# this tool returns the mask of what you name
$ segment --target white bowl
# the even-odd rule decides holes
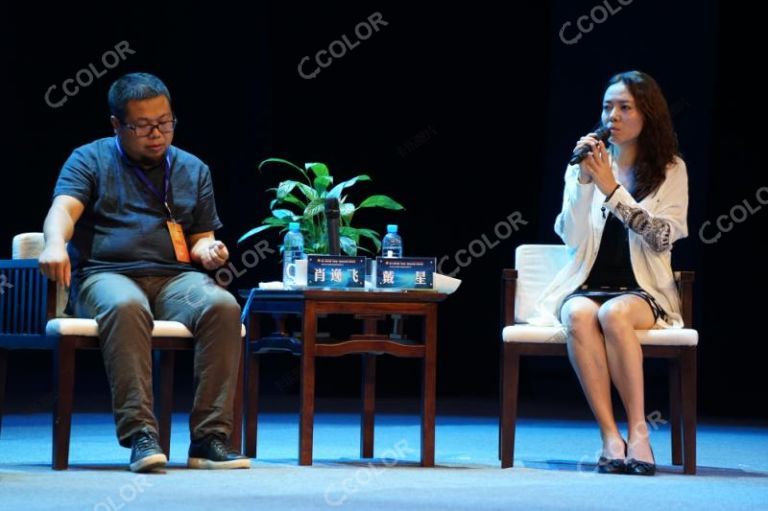
[[[451,294],[457,290],[460,285],[462,281],[459,279],[437,273],[433,273],[433,286],[434,290],[440,293],[447,294]]]

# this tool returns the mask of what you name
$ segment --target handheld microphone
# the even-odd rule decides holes
[[[326,198],[325,203],[325,214],[327,222],[328,250],[328,255],[340,255],[339,219],[340,218],[339,201],[335,198]]]
[[[570,165],[575,165],[582,161],[592,149],[590,145],[584,145],[573,152],[572,156],[569,162]],[[610,136],[610,129],[602,125],[595,131],[596,138],[600,140],[605,143]]]

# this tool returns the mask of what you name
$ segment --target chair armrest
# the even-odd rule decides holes
[[[678,271],[674,273],[681,300],[681,315],[683,319],[684,326],[690,328],[692,325],[693,313],[692,309],[693,297],[693,283],[695,279],[695,272],[691,271]]]
[[[501,285],[501,313],[502,329],[506,326],[514,324],[515,320],[515,300],[517,279],[518,273],[516,269],[511,269],[507,268],[502,270]]]
[[[56,298],[56,284],[49,285],[50,281],[40,272],[37,259],[13,259],[11,260],[0,260],[0,334],[19,335],[44,335],[47,320],[55,315]]]

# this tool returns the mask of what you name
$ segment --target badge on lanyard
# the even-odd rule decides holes
[[[171,218],[166,223],[171,237],[176,257],[179,262],[190,263],[191,260],[182,226]]]
[[[160,200],[163,203],[167,217],[166,223],[175,253],[177,261],[186,263],[190,263],[191,259],[182,226],[175,219],[167,201],[170,178],[170,156],[167,151],[165,161],[164,188],[162,194],[155,187],[146,176],[144,172],[134,165],[128,163],[137,176]],[[115,138],[115,144],[121,156],[127,161],[127,159],[116,137]]]

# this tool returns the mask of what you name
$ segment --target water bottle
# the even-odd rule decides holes
[[[382,241],[382,257],[387,258],[398,258],[403,256],[403,249],[402,240],[398,232],[398,225],[391,224],[387,226],[387,232]]]
[[[304,251],[304,242],[303,237],[300,231],[300,224],[297,222],[290,222],[289,229],[284,238],[283,250],[283,281],[284,287],[289,288],[296,287],[296,278],[297,274],[296,261],[305,258]]]

